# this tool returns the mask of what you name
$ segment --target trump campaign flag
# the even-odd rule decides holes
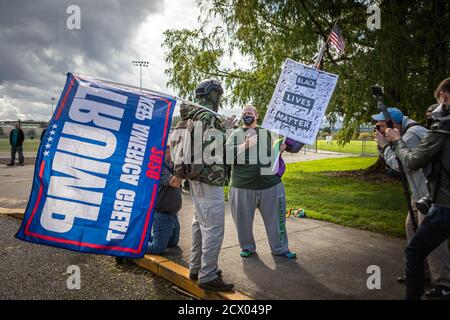
[[[176,101],[173,97],[103,80],[89,78],[69,73],[62,95],[41,143],[37,156],[31,193],[22,225],[16,236],[22,240],[83,252],[140,258],[145,252],[152,224],[152,218],[171,120]]]

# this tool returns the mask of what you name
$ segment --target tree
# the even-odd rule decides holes
[[[236,104],[253,103],[263,116],[271,97],[284,60],[288,58],[310,64],[321,43],[325,40],[338,18],[346,43],[346,54],[338,58],[332,48],[327,46],[324,61],[324,69],[341,76],[327,112],[327,117],[332,123],[339,118],[343,118],[343,140],[348,141],[361,124],[370,121],[370,115],[377,112],[370,90],[371,85],[378,83],[385,87],[386,100],[389,105],[397,106],[410,116],[418,120],[423,120],[426,106],[434,102],[433,90],[441,80],[447,77],[450,64],[449,50],[450,36],[449,2],[445,0],[424,0],[420,1],[386,0],[379,3],[381,11],[381,29],[372,31],[367,28],[367,6],[378,1],[277,0],[199,0],[201,28],[194,30],[166,30],[165,35],[166,60],[170,66],[166,71],[170,78],[168,85],[178,90],[180,95],[192,98],[196,83],[205,77],[215,77],[224,82],[229,93],[227,103]],[[237,55],[245,60],[247,65],[225,63]]]

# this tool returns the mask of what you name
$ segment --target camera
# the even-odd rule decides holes
[[[371,87],[372,91],[372,94],[377,100],[382,98],[384,93],[383,91],[383,87],[377,84]]]
[[[428,197],[423,197],[423,198],[417,201],[416,203],[416,207],[422,214],[426,215],[428,212],[432,204],[432,199]]]

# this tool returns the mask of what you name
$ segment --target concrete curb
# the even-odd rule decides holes
[[[146,254],[143,258],[137,259],[133,259],[133,262],[142,267],[171,282],[182,289],[201,299],[208,300],[254,300],[249,296],[237,291],[228,293],[224,292],[214,292],[201,289],[195,281],[189,279],[188,275],[189,273],[189,269],[161,256]]]
[[[166,258],[161,256],[146,254],[143,258],[137,259],[130,259],[136,264],[143,268],[152,272],[158,276],[163,278],[191,294],[201,299],[208,300],[254,300],[251,297],[243,293],[237,291],[228,293],[226,292],[216,292],[204,290],[199,287],[196,281],[189,279],[189,269]],[[4,208],[0,207],[0,215],[8,215],[19,219],[23,219],[24,213],[24,208]]]
[[[0,215],[6,215],[14,217],[19,219],[23,219],[24,213],[25,208],[4,208],[0,207]]]

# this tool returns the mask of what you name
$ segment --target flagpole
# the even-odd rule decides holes
[[[196,103],[180,97],[173,95],[168,94],[158,91],[150,89],[143,88],[139,88],[135,86],[121,83],[109,80],[96,77],[81,76],[81,75],[72,73],[74,76],[86,81],[99,81],[116,85],[126,88],[131,89],[139,89],[139,92],[149,93],[159,95],[166,96],[175,100],[179,100],[183,103],[189,104],[195,107],[206,110],[219,117],[225,119],[228,117],[208,108]]]
[[[324,52],[325,54],[326,45],[328,44],[330,36],[337,24],[340,18],[339,16],[336,20],[334,25],[326,40],[322,45],[320,49],[314,64],[314,68],[318,69],[323,58]]]
[[[314,64],[314,66],[317,70],[319,67],[320,63],[322,60],[326,47],[326,46],[328,42],[328,38],[327,41],[323,43],[320,49]]]

